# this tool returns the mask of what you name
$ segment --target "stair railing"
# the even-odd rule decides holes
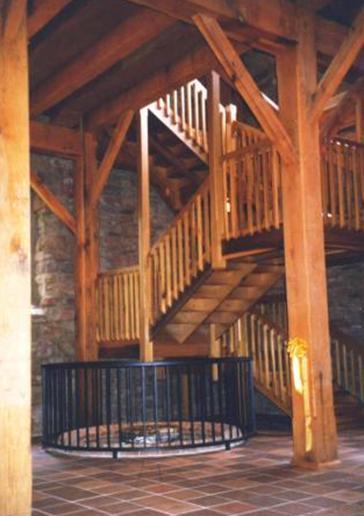
[[[364,230],[364,145],[359,143],[338,138],[336,138],[325,146],[322,153],[322,177],[323,211],[324,220],[325,224],[332,227],[345,228],[355,230]]]
[[[364,402],[364,378],[363,374],[364,352],[363,346],[353,338],[343,334],[336,327],[331,326],[331,344],[332,360],[333,380],[336,387],[350,394],[362,402]]]
[[[253,358],[253,371],[254,381],[261,391],[284,411],[290,414],[291,406],[291,379],[290,360],[287,351],[287,336],[283,331],[259,313],[252,311],[247,313],[220,337],[221,356],[248,356]]]
[[[186,133],[187,137],[191,140],[206,153],[208,153],[207,115],[207,90],[198,80],[194,80],[181,87],[169,93],[158,99],[157,104],[158,108],[164,111],[165,117],[170,117],[173,123],[179,126],[180,130]]]
[[[130,267],[110,271],[99,274],[97,282],[97,341],[101,343],[104,342],[114,342],[137,341],[139,338],[139,267]]]
[[[266,230],[279,229],[283,221],[282,208],[281,181],[281,163],[278,152],[262,131],[236,121],[233,125],[233,149],[227,149],[223,157],[224,195],[228,206],[225,215],[225,231],[224,236],[226,240],[242,237]]]
[[[211,262],[211,247],[210,206],[210,196],[209,179],[207,178],[188,203],[180,212],[166,231],[152,247],[150,253],[152,290],[151,319],[152,325],[168,310],[179,296],[191,283]]]

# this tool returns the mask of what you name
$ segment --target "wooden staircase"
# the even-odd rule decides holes
[[[148,106],[151,115],[150,158],[151,176],[161,187],[178,213],[172,223],[150,249],[147,268],[151,295],[148,318],[156,357],[209,354],[212,325],[217,338],[223,338],[277,281],[284,274],[283,255],[283,216],[281,183],[282,165],[278,152],[262,131],[237,121],[236,108],[219,106],[222,147],[221,166],[221,203],[216,206],[210,176],[207,172],[209,155],[206,112],[207,91],[199,81],[193,81]],[[364,145],[336,138],[325,146],[322,154],[323,220],[326,236],[326,251],[328,256],[342,256],[364,250]],[[139,340],[139,310],[140,302],[139,267],[101,273],[98,280],[98,340],[100,347],[117,349],[137,344]],[[288,384],[290,375],[288,366],[274,385],[275,401],[284,410],[289,410]],[[255,357],[256,381],[262,391],[272,392],[272,379],[268,370],[259,369],[259,357]],[[221,250],[223,265],[214,266],[213,254],[217,247]],[[221,233],[212,222],[215,210],[222,221]],[[136,144],[129,142],[124,151],[136,155]],[[286,357],[277,352],[276,361],[285,363]],[[276,329],[270,328],[278,342],[282,337]]]
[[[255,387],[266,397],[286,414],[291,416],[291,368],[290,361],[287,351],[286,305],[282,298],[269,298],[254,306],[253,310],[247,312],[219,338],[220,356],[251,356],[253,360],[253,371]],[[340,430],[352,428],[364,427],[364,349],[359,343],[341,333],[337,328],[331,327],[331,341],[335,406],[337,425]]]

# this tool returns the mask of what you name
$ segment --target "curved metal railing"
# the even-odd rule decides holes
[[[65,450],[80,450],[98,452],[112,452],[115,457],[120,452],[150,450],[176,450],[200,447],[225,445],[228,449],[232,444],[246,440],[255,430],[253,390],[251,360],[244,358],[224,358],[220,359],[194,359],[152,362],[148,363],[124,361],[102,361],[98,362],[49,364],[43,366],[43,447]]]

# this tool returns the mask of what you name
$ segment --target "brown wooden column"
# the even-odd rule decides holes
[[[312,122],[310,116],[313,95],[317,84],[317,69],[313,19],[311,14],[303,9],[298,11],[297,22],[299,33],[298,47],[284,51],[278,59],[278,75],[280,115],[293,141],[297,155],[297,163],[285,167],[283,171],[283,184],[284,234],[286,277],[288,304],[289,334],[291,339],[296,338],[303,340],[297,344],[307,344],[307,371],[304,364],[305,358],[301,359],[301,375],[297,370],[293,372],[293,421],[294,461],[298,464],[315,466],[332,462],[337,458],[337,441],[333,399],[327,297],[321,191],[319,133],[318,121]]]
[[[138,120],[138,203],[139,247],[140,287],[140,359],[143,361],[153,361],[153,344],[150,339],[150,318],[151,296],[151,288],[150,267],[149,254],[151,243],[150,229],[151,225],[150,212],[150,189],[149,166],[148,124],[148,110],[145,108],[139,111]]]
[[[0,291],[1,295],[0,324],[0,444],[1,448],[0,467],[0,515],[5,516],[27,516],[31,514],[31,462],[30,445],[31,403],[30,399],[31,385],[30,376],[31,330],[30,311],[31,307],[30,290],[30,194],[28,76],[26,16],[26,0],[14,0],[10,2],[0,2],[0,207]]]
[[[97,206],[93,206],[90,201],[91,197],[91,190],[97,170],[96,151],[96,139],[92,133],[84,132],[84,153],[82,158],[76,160],[75,175],[76,236],[75,279],[76,314],[77,329],[76,344],[76,355],[78,360],[98,360],[98,350],[96,336],[96,321],[97,315],[96,292],[96,284],[99,267],[98,217]]]
[[[223,179],[221,158],[222,154],[221,129],[220,106],[220,77],[214,70],[209,74],[208,89],[208,133],[209,155],[209,168],[211,199],[210,210],[211,234],[212,268],[223,268],[225,265],[225,261],[222,256],[222,241],[224,217],[225,201],[223,198]]]

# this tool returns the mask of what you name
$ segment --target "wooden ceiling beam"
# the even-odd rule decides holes
[[[82,156],[82,143],[80,134],[76,131],[63,127],[34,121],[30,121],[30,143],[31,151],[35,152],[59,155],[72,158],[72,157]]]
[[[267,0],[237,0],[233,3],[225,0],[187,0],[183,2],[176,0],[130,0],[134,3],[146,6],[192,24],[192,16],[198,12],[207,13],[221,18],[225,20],[240,22],[242,33],[248,25],[264,34],[288,41],[297,41],[296,14],[296,9],[293,3],[287,0],[270,0],[268,4]],[[335,56],[339,49],[342,42],[348,33],[348,28],[343,25],[316,15],[316,39],[317,51],[322,54],[331,57]],[[229,37],[239,42],[239,30],[235,29],[227,33]],[[364,58],[357,61],[355,66],[364,71]],[[274,54],[274,46],[270,50]],[[260,45],[257,40],[257,49]]]
[[[311,111],[311,119],[314,121],[320,117],[328,101],[334,94],[344,77],[351,67],[362,48],[364,43],[364,8],[362,8],[356,18],[352,28],[342,43],[339,50],[333,59],[317,87]]]
[[[57,104],[77,90],[97,77],[119,61],[159,35],[159,33],[172,25],[174,20],[160,13],[143,9],[142,11],[124,20],[120,24],[94,45],[84,51],[68,64],[43,83],[31,94],[30,107],[32,116],[38,115]]]
[[[170,91],[180,86],[197,77],[204,75],[210,70],[218,65],[216,58],[208,47],[204,46],[199,48],[192,53],[187,55],[172,66],[163,68],[144,81],[138,84],[133,88],[112,99],[96,109],[90,112],[87,118],[87,127],[92,130],[110,123],[114,122],[117,117],[128,109],[135,111],[149,104]]]
[[[130,0],[134,3],[146,6],[187,22],[192,23],[192,17],[197,13],[208,14],[219,17],[225,20],[238,20],[246,24],[267,34],[289,40],[296,40],[296,31],[295,8],[293,4],[286,0],[270,0],[268,4],[265,0],[238,0],[233,3],[225,0],[188,0],[181,2],[178,0]]]
[[[90,203],[92,207],[96,206],[108,179],[112,168],[118,155],[134,116],[134,111],[129,110],[121,116],[114,130],[107,149],[100,165],[97,171],[92,189]]]
[[[77,233],[76,232],[76,222],[74,217],[69,211],[57,198],[42,182],[36,173],[32,171],[31,174],[31,187],[53,214],[70,229],[73,234]]]
[[[70,0],[33,0],[33,8],[27,22],[28,30],[28,38],[30,39],[42,29],[72,1]]]
[[[283,160],[287,163],[293,163],[296,159],[296,155],[292,141],[279,117],[272,107],[265,101],[258,87],[216,19],[206,15],[198,14],[193,18],[196,25],[210,46],[215,55],[236,89],[247,103],[249,107],[261,125],[268,138],[275,144]]]

